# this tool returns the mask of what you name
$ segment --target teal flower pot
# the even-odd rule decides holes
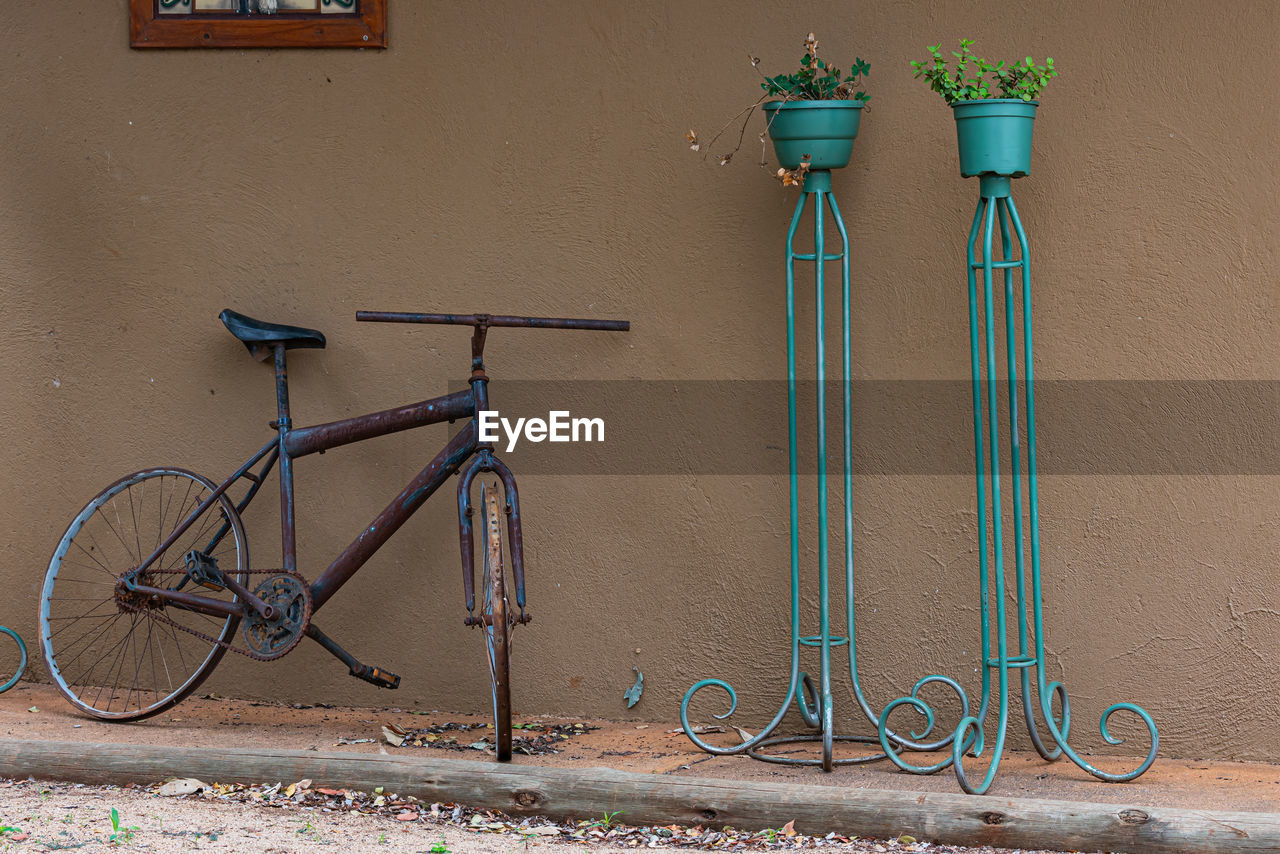
[[[767,125],[778,162],[786,169],[797,169],[805,155],[809,155],[809,168],[827,170],[845,167],[850,162],[854,141],[858,133],[863,102],[854,100],[800,100],[783,102],[771,102],[764,105]]]
[[[961,173],[965,177],[992,175],[1011,177],[1023,177],[1030,173],[1033,124],[1038,102],[1013,99],[988,99],[955,102],[952,106],[956,123]]]

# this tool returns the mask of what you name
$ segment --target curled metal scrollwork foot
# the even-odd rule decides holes
[[[1159,745],[1159,733],[1153,718],[1145,709],[1135,703],[1121,702],[1112,704],[1103,711],[1099,721],[1099,732],[1106,743],[1113,746],[1122,744],[1126,740],[1111,733],[1108,724],[1114,714],[1121,711],[1128,712],[1139,719],[1148,732],[1149,748],[1143,760],[1134,768],[1126,772],[1116,773],[1101,770],[1083,758],[1068,744],[1069,728],[1069,703],[1065,689],[1058,681],[1050,684],[1051,693],[1047,696],[1059,695],[1062,703],[1064,721],[1061,728],[1051,715],[1051,711],[1043,701],[1041,710],[1045,717],[1046,725],[1058,749],[1069,759],[1079,767],[1100,780],[1118,783],[1133,780],[1147,771],[1155,760]]]
[[[954,691],[961,705],[961,719],[970,719],[970,701],[962,686],[952,678],[941,675],[932,675],[923,678],[915,684],[909,694],[892,701],[885,706],[877,722],[878,739],[887,757],[902,770],[920,774],[933,774],[950,766],[953,759],[947,758],[931,765],[917,765],[907,762],[901,755],[902,751],[890,749],[895,744],[912,751],[928,752],[940,750],[953,743],[959,731],[931,742],[924,742],[936,728],[936,714],[932,706],[920,697],[921,689],[932,684],[943,684]],[[913,730],[908,739],[888,727],[889,718],[895,710],[904,706],[912,709],[924,718],[923,726],[918,730]],[[962,745],[966,750],[972,745]]]

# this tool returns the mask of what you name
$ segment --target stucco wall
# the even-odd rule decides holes
[[[500,380],[777,380],[785,376],[781,242],[795,197],[752,166],[752,144],[725,170],[696,158],[681,141],[688,127],[710,132],[755,96],[749,50],[771,71],[792,65],[810,28],[833,60],[856,54],[872,62],[871,101],[852,165],[834,179],[855,246],[854,368],[859,380],[967,379],[969,369],[962,253],[977,186],[958,177],[951,115],[908,69],[925,45],[972,36],[986,55],[1053,55],[1062,72],[1043,98],[1032,176],[1015,187],[1035,256],[1037,375],[1046,380],[1273,380],[1280,369],[1277,248],[1280,94],[1265,73],[1280,32],[1275,4],[1108,1],[1057,4],[816,2],[802,12],[765,2],[390,3],[388,51],[130,51],[125,1],[60,3],[11,0],[0,13],[5,126],[0,176],[0,432],[5,450],[0,497],[0,620],[35,640],[36,592],[50,552],[70,516],[109,480],[145,465],[174,462],[217,477],[263,442],[274,410],[270,378],[216,322],[221,307],[324,330],[331,346],[290,360],[295,420],[319,422],[441,393],[465,376],[467,340],[462,330],[356,325],[356,308],[630,317],[629,336],[497,331],[488,347],[491,375]],[[517,634],[515,692],[519,711],[673,718],[685,687],[707,675],[734,682],[749,729],[777,708],[786,668],[786,477],[755,472],[682,474],[696,458],[643,474],[523,476],[533,625]],[[1280,478],[1242,471],[1235,457],[1218,474],[1046,474],[1041,483],[1049,675],[1066,681],[1083,737],[1112,700],[1140,701],[1157,717],[1168,755],[1278,759]],[[479,639],[462,628],[452,499],[434,500],[325,611],[321,624],[360,657],[403,674],[400,695],[377,694],[310,643],[273,667],[228,657],[208,690],[285,699],[483,710],[488,704]],[[856,530],[861,654],[867,691],[878,706],[928,672],[951,672],[976,691],[976,560],[971,458],[944,474],[860,476]],[[420,466],[445,429],[432,427],[299,462],[301,569],[314,575]],[[264,499],[247,516],[257,564],[276,565],[274,501]],[[652,406],[603,450],[632,455],[644,435],[673,430],[675,416]],[[647,675],[643,703],[629,714],[620,700],[636,665]],[[764,424],[759,447],[784,446],[785,422]],[[1244,451],[1270,449],[1275,435],[1254,423]],[[1142,423],[1096,441],[1142,443]],[[926,436],[970,429],[963,417],[950,426],[918,425]],[[1068,428],[1048,420],[1039,435],[1046,448]]]

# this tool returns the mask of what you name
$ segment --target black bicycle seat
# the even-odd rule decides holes
[[[326,343],[325,336],[319,331],[306,328],[270,323],[252,318],[229,309],[225,309],[218,315],[226,327],[233,335],[243,342],[253,357],[261,361],[270,354],[271,345],[282,343],[286,349],[301,348],[314,348],[323,349]]]

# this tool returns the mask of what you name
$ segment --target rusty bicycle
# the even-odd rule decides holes
[[[521,518],[516,479],[476,428],[478,413],[489,409],[489,381],[483,359],[487,333],[495,327],[627,331],[627,321],[511,316],[357,312],[360,321],[471,326],[471,370],[467,389],[393,409],[298,429],[290,418],[286,352],[296,348],[324,348],[325,336],[316,330],[268,323],[225,309],[219,318],[259,362],[274,359],[277,400],[276,434],[220,484],[182,468],[160,467],[141,470],[109,485],[75,516],[53,553],[43,584],[39,612],[40,645],[49,674],[62,694],[80,711],[96,718],[120,721],[140,720],[171,708],[197,688],[229,650],[260,661],[279,660],[307,636],[348,666],[351,675],[384,688],[398,688],[400,676],[357,660],[315,624],[312,617],[451,476],[458,475],[457,495],[466,625],[483,630],[493,696],[497,758],[505,761],[511,756],[510,631],[531,619],[526,609]],[[426,466],[313,582],[297,569],[293,462],[300,457],[391,433],[445,421],[464,424]],[[254,568],[241,517],[277,464],[280,493],[282,568]],[[493,483],[481,482],[481,577],[479,614],[476,607],[473,483],[482,472],[493,476]],[[247,484],[238,502],[228,492],[237,483]]]

